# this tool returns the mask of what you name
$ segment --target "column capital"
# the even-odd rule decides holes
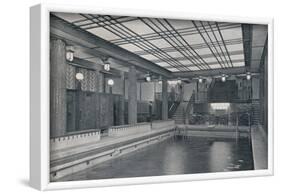
[[[136,70],[136,67],[133,65],[132,64],[129,68],[129,70]]]
[[[65,45],[63,46],[67,46],[66,42],[62,39],[55,37],[51,37],[50,42],[57,43],[55,42]]]

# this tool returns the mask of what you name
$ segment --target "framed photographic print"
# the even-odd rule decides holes
[[[136,10],[122,10],[45,4],[32,7],[30,12],[31,58],[31,115],[30,144],[31,158],[30,185],[40,190],[66,188],[94,187],[116,185],[153,183],[273,175],[273,44],[273,19],[263,19],[200,15],[169,12],[148,12]]]

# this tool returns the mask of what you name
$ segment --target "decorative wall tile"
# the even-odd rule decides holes
[[[103,93],[104,92],[103,89],[104,85],[103,87],[104,81],[104,74],[99,72],[96,74],[98,74],[98,78],[99,82],[98,80],[99,87],[98,85],[99,92]]]
[[[76,82],[75,84],[76,80],[75,77],[76,73],[76,69],[75,67],[71,65],[67,65],[66,68],[67,66],[66,71],[66,88],[69,89],[75,89],[76,87]]]
[[[89,81],[90,79],[89,85],[89,89],[90,91],[94,91],[99,92],[99,79],[100,73],[95,71],[90,71],[89,74],[90,72],[90,76]]]
[[[82,68],[78,68],[77,71],[78,72],[83,74],[84,76],[84,78],[81,82],[81,90],[86,91],[87,91],[87,81],[88,77],[87,74],[87,70]]]
[[[79,68],[71,65],[67,65],[66,74],[66,88],[69,89],[77,89],[77,81],[75,77],[76,73],[81,73],[84,75],[84,79],[81,82],[81,88],[83,91],[102,92],[103,86],[103,74],[95,71],[82,68]]]

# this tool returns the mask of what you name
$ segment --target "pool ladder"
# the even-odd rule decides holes
[[[249,145],[251,142],[251,135],[252,131],[251,126],[251,115],[250,113],[246,113],[248,117],[248,124],[249,128],[248,135]],[[239,113],[237,113],[236,120],[236,132],[235,130],[236,136],[236,141],[237,143],[240,137],[239,130]]]

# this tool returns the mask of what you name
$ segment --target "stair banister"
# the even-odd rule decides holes
[[[194,102],[193,102],[195,99],[195,93],[194,90],[189,100],[185,110],[184,111],[184,124],[186,124],[186,118],[189,113],[191,106],[191,104],[192,106]]]

